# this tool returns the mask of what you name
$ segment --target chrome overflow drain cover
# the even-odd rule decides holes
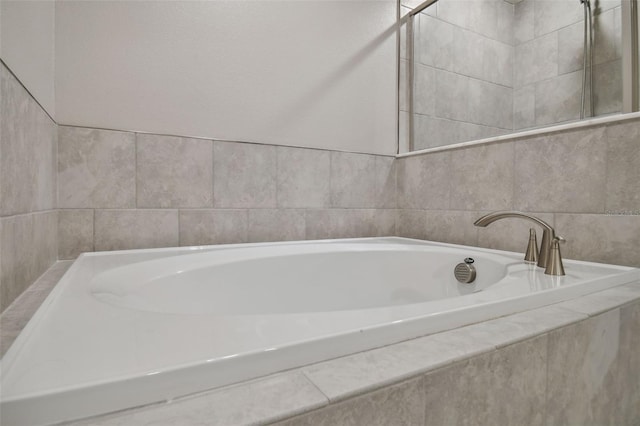
[[[464,263],[460,263],[455,267],[454,272],[455,278],[461,283],[468,284],[473,282],[476,278],[476,270],[474,266],[473,267],[474,259],[472,258],[465,258]]]

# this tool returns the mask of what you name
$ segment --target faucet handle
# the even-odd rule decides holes
[[[531,263],[537,263],[538,259],[538,249],[536,232],[534,228],[530,228],[530,233],[529,240],[526,251],[524,261]]]
[[[564,276],[565,274],[560,249],[560,243],[567,242],[562,236],[557,236],[552,239],[551,244],[548,262],[545,271],[545,275]]]

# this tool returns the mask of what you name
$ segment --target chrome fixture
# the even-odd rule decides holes
[[[472,258],[466,258],[463,263],[459,263],[454,270],[454,275],[457,280],[461,283],[465,284],[469,284],[476,280],[476,270],[474,266],[473,267],[474,259]]]
[[[537,263],[539,267],[545,268],[545,274],[550,275],[565,275],[560,250],[559,243],[564,242],[564,238],[555,235],[555,229],[544,221],[536,217],[521,212],[513,211],[499,211],[483,216],[474,222],[475,226],[485,227],[498,220],[506,218],[519,218],[528,220],[537,224],[543,228],[543,235]],[[528,253],[524,260],[531,261],[533,255]],[[529,247],[532,245],[532,236],[530,231]],[[535,230],[533,237],[537,248],[535,241]],[[527,252],[529,252],[528,246]]]
[[[530,228],[530,234],[529,241],[525,255],[525,261],[531,263],[537,263],[538,259],[538,251],[537,238],[535,230],[536,229]]]
[[[585,101],[587,86],[587,64],[588,62],[589,76],[588,88],[590,97],[589,108],[589,115],[590,117],[594,115],[594,104],[593,81],[593,53],[594,43],[593,28],[591,4],[591,0],[580,0],[580,2],[584,8],[584,30],[583,53],[583,74],[582,83],[581,106],[580,117],[582,120],[585,116]]]

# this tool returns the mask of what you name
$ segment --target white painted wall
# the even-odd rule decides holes
[[[66,124],[142,131],[374,153],[394,153],[396,149],[396,35],[394,27],[396,13],[394,0],[327,1],[317,0],[269,1],[131,1],[125,2],[59,1],[56,6],[56,103],[59,122]]]
[[[54,61],[54,40],[55,6],[54,1],[0,0],[0,56],[3,60],[47,111],[51,115],[55,117]]]

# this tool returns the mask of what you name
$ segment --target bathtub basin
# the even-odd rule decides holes
[[[2,373],[0,407],[2,424],[50,424],[157,402],[336,357],[566,300],[640,279],[639,269],[574,261],[565,261],[566,277],[545,276],[542,270],[522,261],[522,254],[398,238],[363,239],[233,245],[83,254],[66,273],[1,361]],[[472,285],[459,284],[453,275],[454,266],[468,257],[474,258],[479,277]]]

